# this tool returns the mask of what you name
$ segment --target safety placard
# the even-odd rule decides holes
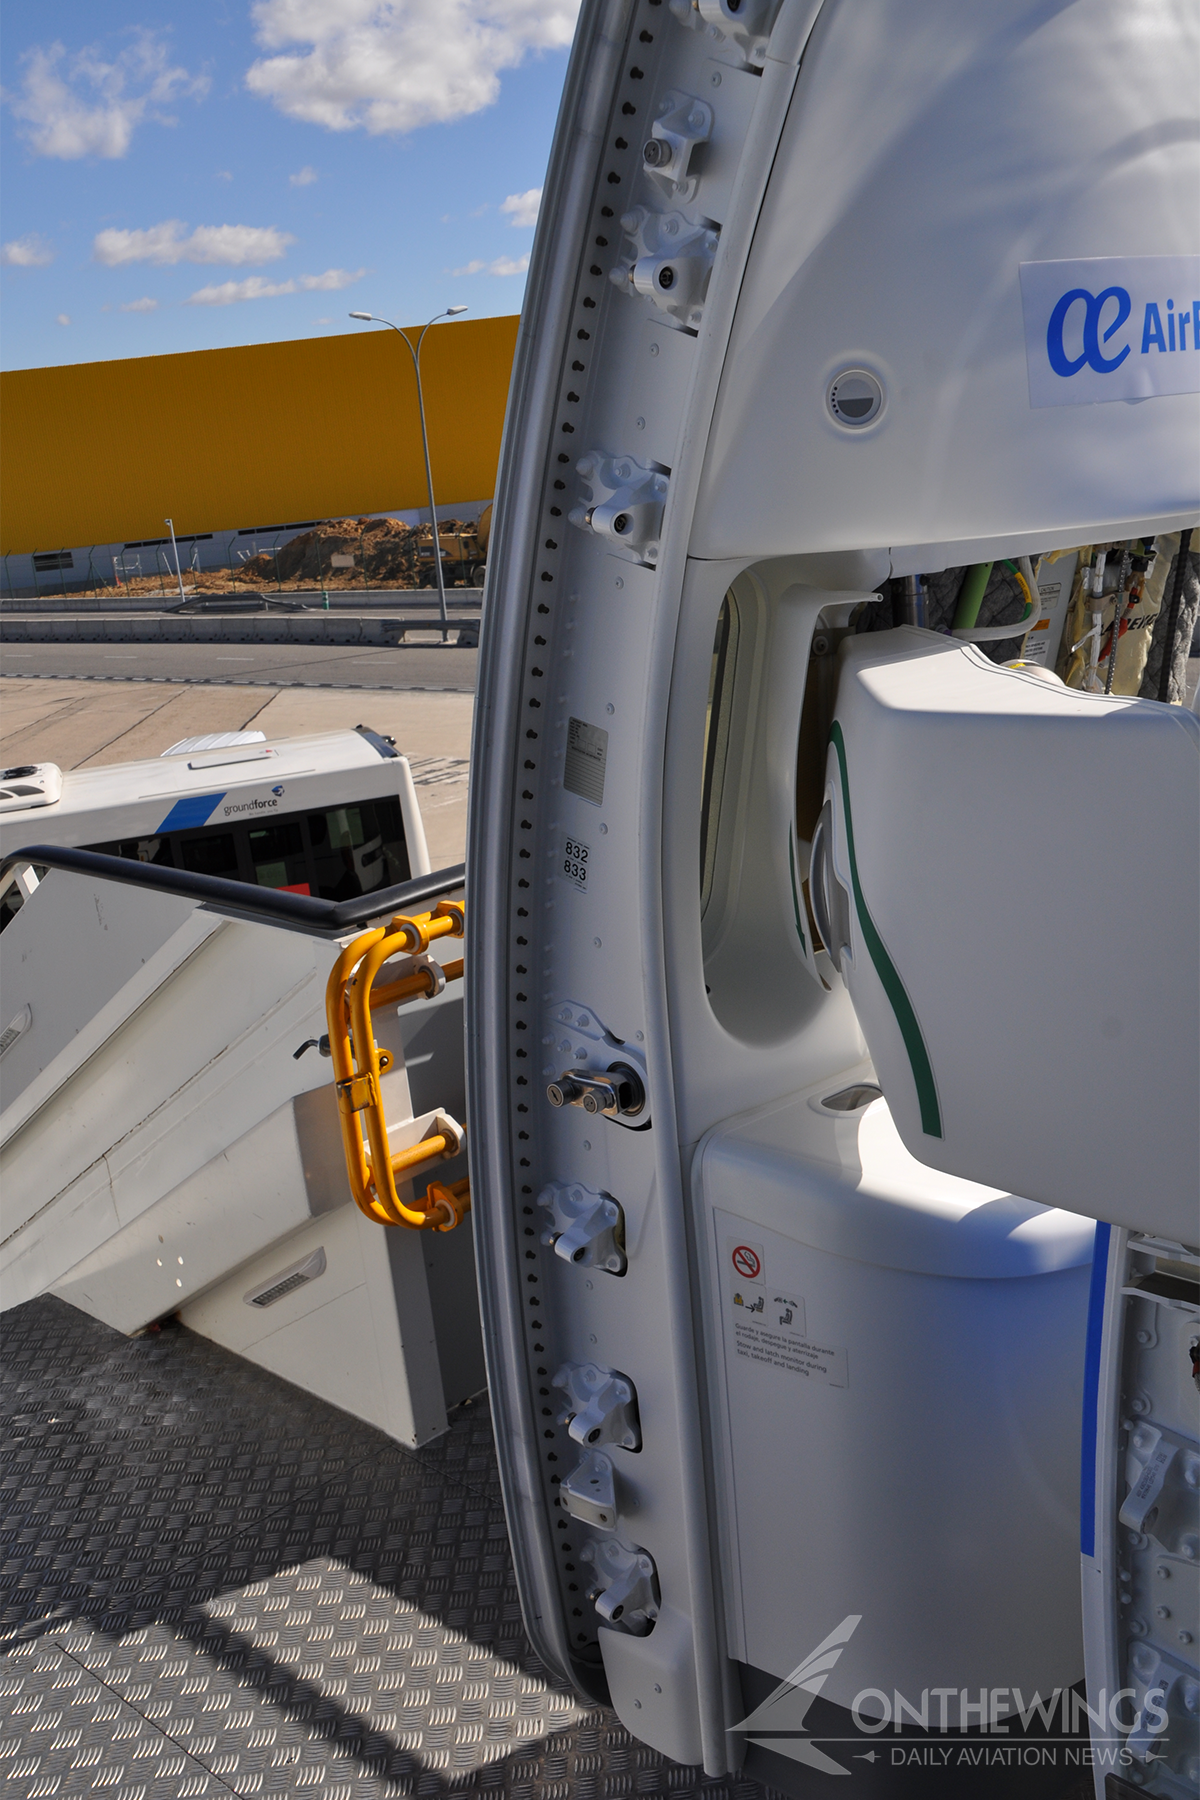
[[[768,1253],[762,1235],[745,1231],[731,1232],[728,1228],[738,1222],[729,1215],[723,1216],[721,1298],[728,1349],[736,1358],[837,1387],[847,1386],[846,1349],[808,1339],[805,1302],[794,1273],[789,1274],[786,1257]],[[777,1250],[780,1239],[771,1239]]]
[[[563,776],[563,788],[598,806],[602,804],[604,791],[608,740],[608,731],[571,716],[568,722],[568,734]]]
[[[732,1246],[731,1259],[736,1275],[745,1281],[758,1281],[762,1271],[761,1253],[757,1247],[742,1244]]]
[[[735,1351],[738,1356],[837,1387],[847,1387],[846,1349],[813,1344],[802,1337],[795,1338],[748,1322],[736,1321],[734,1327]]]

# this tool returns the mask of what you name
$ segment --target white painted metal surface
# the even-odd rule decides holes
[[[469,1240],[423,1245],[410,1232],[391,1234],[358,1215],[347,1187],[329,1062],[312,1052],[297,1063],[293,1051],[324,1030],[324,986],[340,944],[209,916],[187,902],[62,876],[48,878],[4,933],[5,957],[27,983],[42,1039],[29,1032],[29,1056],[56,1027],[64,1045],[0,1115],[4,1231],[0,1288],[6,1308],[47,1289],[120,1330],[135,1332],[168,1313],[411,1444],[440,1432],[471,1357],[454,1347],[471,1341],[473,1285]],[[451,991],[418,1013],[378,1020],[377,1037],[396,1059],[382,1086],[397,1149],[425,1136],[436,1115],[412,1099],[404,1053],[433,1028],[438,1040],[434,1068],[422,1071],[422,1100],[435,1091],[442,1110],[464,1112],[454,1027],[462,1006]],[[322,1269],[260,1308],[244,1296],[318,1247],[325,1252]],[[440,1329],[449,1366],[444,1382],[436,1339]],[[106,973],[104,1005],[91,973]],[[444,1011],[449,1029],[437,1031],[433,1014]]]
[[[1074,1558],[1079,1430],[1064,1432],[1061,1378],[1069,1370],[1071,1410],[1078,1412],[1093,1222],[931,1171],[906,1155],[884,1101],[866,1093],[849,1113],[822,1102],[854,1085],[850,1074],[722,1125],[706,1136],[693,1160],[693,1191],[706,1224],[706,1299],[729,1643],[738,1660],[784,1679],[813,1642],[851,1611],[863,1621],[824,1689],[824,1698],[847,1710],[867,1688],[908,1695],[953,1686],[949,1724],[959,1726],[959,1694],[994,1685],[996,1668],[1020,1669],[1022,1682],[1046,1693],[1082,1659]],[[1036,1642],[1010,1591],[1017,1570],[1023,1593],[1041,1592]]]
[[[216,916],[183,899],[51,870],[30,892],[3,932],[3,1015],[25,1021],[3,1050],[0,1143],[3,1197],[0,1291],[7,1308],[48,1289],[121,1331],[136,1332],[169,1313],[411,1444],[445,1430],[446,1407],[481,1385],[469,1234],[431,1246],[366,1221],[350,1199],[329,1062],[312,1050],[297,1061],[295,1051],[325,1033],[325,981],[342,944]],[[399,876],[428,873],[428,855],[407,763],[349,732],[275,743],[220,747],[66,778],[62,805],[31,814],[34,841],[206,846],[217,809],[273,824],[277,806],[312,823],[388,802],[402,834],[383,855],[407,857]],[[377,1039],[395,1059],[381,1086],[395,1148],[426,1136],[438,1109],[463,1117],[460,993],[453,990],[377,1021]],[[355,851],[355,883],[380,874]],[[267,885],[280,885],[278,868],[266,863]]]
[[[1197,516],[1195,400],[1155,377],[1141,399],[1042,405],[1042,355],[1088,366],[1081,397],[1132,338],[1110,334],[1124,290],[1148,318],[1150,259],[1191,254],[1195,21],[1163,0],[1129,11],[1098,0],[1012,10],[843,4],[601,1],[584,9],[547,182],[518,353],[500,483],[476,718],[471,830],[470,1080],[484,1311],[511,1529],[529,1626],[542,1654],[584,1687],[609,1691],[625,1725],[652,1745],[723,1775],[771,1732],[742,1726],[778,1673],[828,1646],[807,1731],[853,1737],[852,1685],[872,1665],[916,1699],[926,1678],[1064,1692],[1082,1673],[1072,1541],[1088,1222],[1035,1204],[1064,1193],[1094,1217],[1080,1182],[1064,1182],[1074,1125],[991,1169],[992,1144],[956,1172],[963,1219],[996,1221],[994,1236],[948,1225],[946,1175],[912,1159],[911,1095],[880,1068],[902,1134],[865,1157],[805,1126],[773,1147],[761,1109],[871,1079],[872,1020],[815,936],[805,887],[835,696],[835,648],[888,577],[1192,523]],[[821,1325],[758,1408],[724,1386],[716,1212],[753,1227]],[[588,1364],[636,1392],[641,1447],[607,1450],[619,1519],[610,1537],[574,1498],[589,1492],[558,1373]],[[572,1263],[543,1240],[546,1184],[606,1195],[622,1208],[627,1266],[619,1275]],[[1073,787],[1079,835],[1101,843],[1122,793],[1100,774]],[[625,1115],[583,1110],[616,1061],[638,1071],[646,1105]],[[1005,1047],[988,1047],[989,1103],[1002,1116],[995,1060],[1033,1060],[1051,985]],[[770,1779],[857,1766],[777,1735]],[[837,1254],[812,1237],[831,1181],[862,1228]],[[1094,887],[1083,897],[1057,857],[1039,904],[1109,920]],[[936,958],[939,894],[911,882],[903,928]],[[962,993],[954,1091],[994,1020]],[[905,790],[900,736],[873,744],[864,784]],[[1043,320],[1021,264],[1062,264],[1064,286]],[[776,1487],[739,1522],[755,1444],[772,1463]],[[912,1246],[969,1243],[979,1267],[930,1270]],[[873,818],[872,866],[906,868],[907,844]],[[968,1540],[995,1525],[1008,1550],[1002,1582]],[[1154,1131],[1121,1119],[1161,1200]],[[788,1480],[831,1496],[797,1531]],[[1031,911],[1016,909],[990,969],[1030,934]],[[1124,258],[1080,298],[1079,260]],[[957,1353],[980,1377],[963,1397],[942,1366]],[[1010,862],[1020,866],[1037,802],[1015,820]],[[919,1489],[917,1443],[938,1475],[935,1500]],[[935,1565],[940,1554],[962,1572],[953,1600]],[[931,1574],[918,1602],[902,1557]],[[1042,716],[1011,707],[1013,740]],[[905,801],[921,821],[920,758]],[[1176,724],[1146,727],[1156,758]],[[983,1377],[990,1341],[1006,1378]],[[1034,1200],[1008,1194],[1014,1166]]]
[[[1199,290],[1194,190],[1200,167],[1193,130],[1200,41],[1195,10],[1177,0],[1123,7],[1104,0],[983,12],[946,0],[912,6],[871,0],[821,7],[799,74],[742,280],[705,459],[691,552],[707,557],[889,545],[896,574],[980,560],[1001,539],[1010,556],[1019,538],[1036,550],[1187,524],[1195,514],[1200,353],[1191,337],[1175,352],[1144,342],[1148,304],[1189,312]],[[1055,301],[1075,288],[1089,292],[1060,324],[1068,366],[1083,355],[1086,308],[1113,286],[1126,291],[1130,315],[1072,375],[1055,375],[1045,354]],[[872,370],[884,388],[884,407],[863,429],[848,428],[829,415],[826,390],[842,368]],[[1032,267],[1048,285],[1027,339],[1022,280]],[[1144,395],[1162,368],[1184,389],[1143,404],[1127,383],[1139,371]],[[1121,305],[1114,297],[1096,330],[1107,334]],[[1061,390],[1043,405],[1042,380]]]
[[[903,1139],[914,1156],[960,1175],[1009,1185],[1042,1201],[1188,1241],[1195,1235],[1200,1142],[1200,1044],[1196,1015],[1200,968],[1200,721],[1183,707],[1079,692],[1020,668],[997,668],[977,650],[906,628],[845,644],[827,772],[827,855],[820,859],[839,964]],[[1137,1070],[1137,1125],[1108,1131],[1098,1124],[1096,1096],[1121,1092]],[[964,1032],[964,1011],[987,1021],[986,1029]],[[1155,889],[1147,929],[1147,871]],[[1082,923],[1105,920],[1097,935]]]

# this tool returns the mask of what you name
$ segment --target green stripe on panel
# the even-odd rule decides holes
[[[857,865],[848,786],[846,751],[840,723],[835,720],[830,734],[840,765],[842,798],[853,893],[860,926],[870,957],[893,1009],[910,1062],[918,1097],[922,1129],[926,1135],[942,1138],[943,1132],[934,1074],[916,1015],[901,979],[872,920],[862,892]]]

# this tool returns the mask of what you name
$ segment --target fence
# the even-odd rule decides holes
[[[340,594],[367,598],[436,584],[431,528],[414,514],[393,513],[310,521],[181,536],[176,540],[184,588],[194,594]],[[7,610],[23,603],[63,605],[72,601],[178,601],[179,580],[169,538],[4,555],[0,602]],[[439,516],[439,535],[446,586],[474,586],[481,577],[485,555],[473,527],[485,503],[479,501]]]

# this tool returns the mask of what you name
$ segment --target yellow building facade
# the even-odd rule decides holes
[[[168,515],[180,535],[420,507],[428,504],[412,358],[394,331],[366,326],[342,336],[4,373],[0,378],[0,555],[162,537]],[[441,508],[492,497],[518,323],[516,316],[438,323],[426,335],[421,362],[436,500]]]

